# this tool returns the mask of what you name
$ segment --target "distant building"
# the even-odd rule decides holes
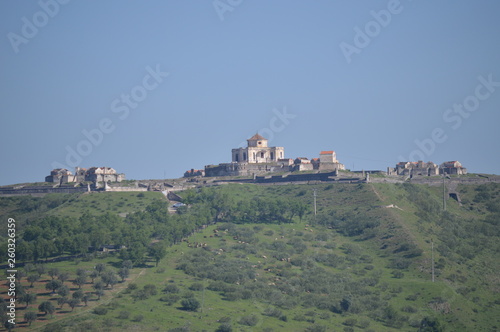
[[[320,152],[319,163],[319,169],[320,171],[327,170],[345,170],[345,166],[342,164],[337,160],[335,151],[322,151]]]
[[[284,158],[284,147],[268,147],[268,140],[260,135],[256,134],[246,141],[248,145],[246,148],[238,148],[232,149],[232,162],[245,163],[276,163],[280,159]]]
[[[416,162],[401,162],[397,163],[395,168],[388,168],[388,174],[391,175],[414,176],[434,176],[442,174],[456,175],[460,175],[467,174],[467,169],[462,166],[460,162],[456,161],[451,161],[443,163],[439,166],[431,161],[427,162],[420,161]]]
[[[121,173],[117,173],[115,169],[108,167],[92,167],[88,169],[76,167],[74,175],[69,170],[65,169],[56,169],[52,170],[49,176],[45,177],[45,182],[57,183],[62,184],[67,183],[94,182],[122,182],[125,178],[125,174]]]
[[[311,171],[316,170],[321,171],[325,170],[332,171],[345,170],[345,166],[338,161],[334,151],[322,151],[319,158],[310,159],[303,157],[292,159],[284,157],[284,147],[269,147],[267,139],[258,134],[256,134],[247,140],[247,147],[243,148],[236,148],[232,149],[232,162],[205,166],[205,176],[209,177],[226,176],[243,176],[260,175],[268,173],[303,171]],[[186,176],[192,173],[185,173]]]
[[[201,176],[205,176],[205,171],[203,170],[198,170],[193,169],[189,170],[184,173],[184,177],[192,177]]]
[[[467,169],[463,167],[461,163],[457,161],[447,161],[449,162],[445,162],[440,165],[440,174],[459,175],[463,175],[467,174]]]

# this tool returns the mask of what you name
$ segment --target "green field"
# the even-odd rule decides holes
[[[21,200],[0,199],[3,216],[17,214],[26,224],[27,230],[34,219],[49,216],[63,217],[71,225],[68,237],[84,228],[75,220],[85,214],[101,215],[105,213],[119,215],[121,219],[105,218],[115,225],[104,232],[113,233],[115,228],[144,230],[142,237],[130,239],[122,234],[108,237],[128,245],[129,257],[122,252],[97,253],[63,262],[38,263],[70,273],[68,283],[74,293],[77,268],[92,271],[95,264],[104,263],[107,270],[118,271],[126,257],[137,262],[125,280],[105,289],[99,302],[89,278],[82,287],[91,297],[87,305],[80,303],[72,311],[67,304],[52,315],[40,315],[30,328],[49,331],[165,331],[419,331],[495,331],[500,326],[499,243],[500,185],[459,186],[462,205],[452,199],[447,199],[447,212],[442,212],[442,188],[419,185],[365,184],[273,185],[266,186],[234,184],[186,191],[181,194],[188,206],[176,215],[157,214],[158,207],[167,204],[161,194],[147,192],[140,197],[135,193],[90,194],[58,198],[59,204],[50,204],[49,199],[32,210],[22,209]],[[166,254],[156,267],[152,254],[145,250],[138,259],[131,247],[147,240],[167,244]],[[56,303],[58,295],[46,294],[45,285],[51,278],[45,272],[31,290],[40,294],[30,308],[36,309],[45,298]],[[179,235],[170,235],[174,231],[189,234],[193,228],[198,230],[181,241]],[[317,193],[317,216],[313,212],[313,188]],[[307,208],[302,216],[298,211],[301,207]],[[25,310],[24,305],[19,310],[19,318]],[[433,255],[435,283],[432,279]],[[25,277],[20,283],[30,286]]]

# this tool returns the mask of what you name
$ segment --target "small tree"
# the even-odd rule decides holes
[[[58,280],[51,280],[46,283],[45,288],[52,291],[52,293],[55,293],[56,290],[62,286],[62,282]]]
[[[166,248],[164,244],[160,242],[154,244],[149,247],[149,255],[155,260],[156,266],[157,267],[160,260],[164,258],[166,255]]]
[[[30,283],[30,287],[33,288],[33,284],[37,281],[39,280],[39,276],[36,274],[32,274],[27,277],[27,281]]]
[[[73,284],[77,285],[79,289],[86,283],[86,276],[84,275],[81,275],[77,276],[75,280],[74,279]]]
[[[122,280],[123,283],[125,280],[129,275],[129,269],[124,267],[122,268],[118,271],[118,274]]]
[[[57,299],[57,303],[61,309],[62,309],[65,303],[67,303],[68,299],[65,295],[64,297],[60,297]]]
[[[63,285],[57,289],[57,293],[62,297],[64,297],[68,296],[70,291],[68,287],[65,285]]]
[[[122,263],[122,267],[125,268],[130,269],[128,270],[132,269],[133,265],[132,261],[130,260],[124,260]]]
[[[99,275],[98,271],[97,270],[93,270],[89,275],[89,277],[90,277],[92,281],[90,282],[94,283],[94,281]]]
[[[98,263],[95,267],[95,269],[98,273],[100,275],[105,271],[106,267],[107,266],[103,263]]]
[[[55,308],[51,301],[44,301],[38,306],[38,310],[45,313],[45,315],[49,314],[51,315],[55,312]]]
[[[75,299],[82,299],[84,295],[83,291],[82,290],[78,290],[74,292],[73,291],[72,297]]]
[[[57,277],[60,272],[58,268],[53,268],[49,269],[48,273],[52,280],[54,280],[56,276]]]
[[[28,305],[35,302],[37,297],[36,294],[29,293],[25,293],[21,298],[21,302],[26,303],[26,307],[28,307]]]
[[[36,270],[39,276],[40,278],[41,276],[41,275],[47,272],[46,267],[44,265],[40,264],[36,266]]]
[[[25,321],[28,323],[28,326],[31,326],[32,322],[36,321],[37,317],[37,313],[33,311],[29,311],[25,313],[24,316]]]
[[[101,277],[102,281],[106,284],[106,288],[107,287],[111,286],[112,289],[115,283],[116,284],[118,281],[117,275],[112,271],[107,271],[103,273],[102,273]]]
[[[98,297],[98,299],[99,301],[101,297],[104,296],[104,291],[101,289],[97,289],[95,292],[95,293]]]
[[[58,280],[60,280],[63,284],[67,279],[68,281],[70,274],[66,272],[63,272],[58,274]]]
[[[80,299],[73,298],[73,299],[68,300],[68,304],[72,309],[73,312],[74,308],[80,304]]]
[[[91,295],[89,293],[85,293],[82,298],[82,300],[85,304],[86,307],[88,304],[89,299],[90,301]]]

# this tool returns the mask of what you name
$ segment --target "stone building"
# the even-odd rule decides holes
[[[294,161],[293,171],[308,171],[313,170],[313,165],[309,159],[304,157],[298,157],[300,158],[296,158]]]
[[[49,176],[45,177],[45,182],[57,183],[62,184],[67,183],[94,182],[122,182],[125,178],[125,174],[121,173],[117,173],[115,169],[108,167],[92,167],[88,169],[76,167],[74,175],[69,170],[65,169],[56,169],[52,170]]]
[[[439,175],[439,169],[438,165],[430,161],[425,163],[422,160],[417,162],[399,162],[394,169],[389,169],[389,174],[394,174],[406,176],[414,176],[418,175],[423,176],[428,176]]]
[[[449,162],[445,162],[440,165],[440,174],[457,175],[463,175],[467,174],[467,169],[463,167],[461,163],[457,161],[447,161]]]
[[[192,177],[201,176],[205,176],[205,172],[204,170],[200,170],[193,169],[189,170],[184,173],[184,177]]]
[[[337,160],[335,151],[321,151],[320,153],[318,169],[321,171],[326,170],[345,170],[345,166],[342,164]],[[315,161],[315,164],[317,164],[317,161]]]
[[[276,163],[280,159],[284,159],[284,147],[268,147],[268,140],[260,135],[256,134],[246,141],[248,145],[246,148],[238,148],[232,149],[232,162],[245,163]]]

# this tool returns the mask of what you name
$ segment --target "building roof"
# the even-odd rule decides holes
[[[257,133],[255,135],[248,139],[248,141],[259,140],[267,140],[267,139]]]
[[[320,155],[330,154],[334,154],[334,151],[322,151],[321,150]]]

